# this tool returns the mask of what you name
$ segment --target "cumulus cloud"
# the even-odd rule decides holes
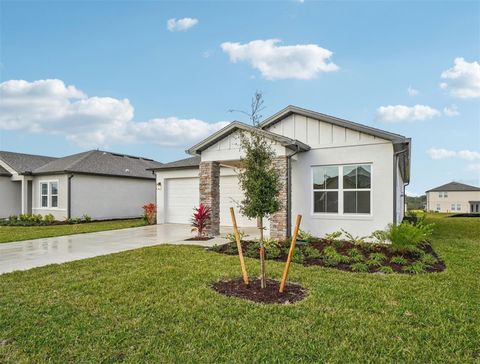
[[[178,19],[174,18],[168,19],[167,24],[167,28],[170,32],[181,31],[186,31],[194,26],[199,23],[198,19],[192,18],[187,18]]]
[[[330,60],[332,52],[315,44],[302,44],[287,46],[280,46],[280,39],[269,39],[265,40],[256,40],[243,44],[235,42],[225,42],[221,44],[222,50],[229,55],[230,61],[234,63],[242,61],[250,63],[252,67],[260,71],[263,77],[269,80],[288,79],[297,79],[308,80],[314,78],[320,73],[337,71],[340,68]]]
[[[67,86],[62,80],[54,79],[47,79],[30,82],[22,80],[11,80],[0,83],[0,130],[23,130],[28,132],[51,133],[65,136],[70,141],[83,147],[100,146],[105,146],[116,143],[131,143],[146,142],[164,146],[178,146],[185,147],[198,141],[215,131],[225,126],[226,122],[209,123],[196,119],[181,119],[176,117],[162,118],[157,118],[146,121],[134,121],[134,109],[128,99],[119,99],[108,97],[89,97],[82,91],[71,85]]]
[[[407,90],[408,95],[410,96],[414,96],[418,95],[419,91],[411,86],[409,86]]]
[[[460,98],[476,98],[480,97],[480,62],[466,62],[463,57],[459,57],[454,60],[454,66],[451,68],[446,70],[441,73],[441,78],[446,80],[440,84],[441,88],[449,91],[452,96]]]
[[[467,150],[462,150],[458,151],[450,150],[442,148],[431,148],[427,150],[427,154],[433,159],[439,160],[441,159],[454,158],[454,157],[462,159],[471,161],[480,160],[480,152]]]
[[[431,119],[441,115],[441,112],[429,106],[417,104],[413,106],[399,105],[394,105],[382,106],[377,109],[377,119],[381,121],[388,122],[416,121],[421,121]]]

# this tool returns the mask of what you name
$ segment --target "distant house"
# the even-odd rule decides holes
[[[0,219],[18,213],[51,214],[58,220],[74,217],[79,217],[86,214],[95,219],[127,218],[141,216],[143,204],[155,201],[155,176],[146,169],[158,167],[163,164],[150,159],[96,150],[85,152],[60,158],[38,156],[0,151]]]
[[[296,214],[303,214],[302,228],[320,236],[343,228],[355,235],[369,235],[372,231],[385,228],[388,224],[402,222],[404,211],[405,186],[410,180],[410,139],[403,136],[294,106],[289,106],[260,123],[261,132],[271,143],[275,153],[274,165],[281,177],[283,186],[280,195],[282,209],[270,218],[269,235],[278,239],[290,235]],[[243,152],[239,146],[239,133],[252,132],[253,126],[234,121],[188,150],[189,158],[163,165],[155,169],[157,180],[157,223],[189,223],[193,206],[203,202],[212,208],[212,219],[208,233],[214,235],[219,234],[219,227],[231,225],[229,208],[234,207],[237,212],[237,222],[240,227],[256,227],[256,221],[241,215],[237,204],[244,198],[235,169],[241,167]]]
[[[478,187],[468,185],[457,182],[451,182],[426,191],[427,203],[427,211],[447,212],[464,213],[480,213],[480,188]]]

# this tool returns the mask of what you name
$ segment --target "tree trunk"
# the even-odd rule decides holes
[[[263,224],[263,217],[259,216],[258,218],[257,216],[257,227],[259,228],[260,232],[260,264],[261,278],[260,276],[261,284],[261,288],[266,288],[266,282],[265,261],[265,253],[264,240],[264,236],[263,231],[264,233]]]

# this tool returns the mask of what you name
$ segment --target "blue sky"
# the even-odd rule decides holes
[[[242,115],[231,115],[229,109],[247,109],[254,90],[263,90],[266,106],[265,117],[291,104],[413,137],[413,149],[411,194],[454,180],[480,185],[480,2],[315,2],[306,0],[278,2],[112,2],[1,2],[0,98],[0,150],[60,156],[98,147],[104,149],[149,157],[165,162],[184,157],[184,149],[234,118],[243,120]]]

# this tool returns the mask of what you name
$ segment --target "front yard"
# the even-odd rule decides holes
[[[85,233],[86,233],[135,227],[146,225],[143,219],[129,219],[127,220],[99,221],[86,223],[62,225],[38,226],[0,226],[0,243],[51,237]]]
[[[344,272],[332,268],[310,267],[293,264],[289,279],[302,284],[309,292],[304,300],[293,305],[262,305],[220,295],[210,289],[211,283],[223,277],[239,277],[238,258],[207,251],[200,247],[182,246],[159,246],[0,276],[0,362],[205,362],[437,362],[478,362],[480,358],[480,253],[480,219],[430,217],[437,225],[431,244],[447,265],[445,272],[414,275],[393,274],[389,275]],[[278,279],[281,275],[283,263],[267,261],[270,277]],[[258,275],[258,261],[247,258],[247,266],[251,275]]]

